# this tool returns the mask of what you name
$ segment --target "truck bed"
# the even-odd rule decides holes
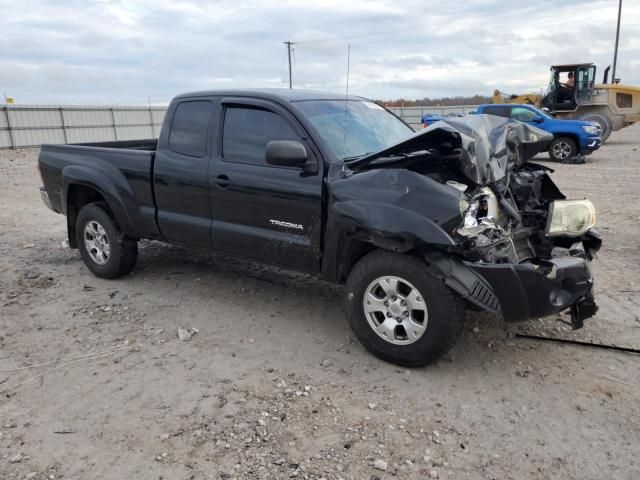
[[[44,184],[44,190],[53,209],[66,215],[72,210],[75,196],[82,195],[82,188],[86,187],[98,192],[104,200],[108,201],[119,217],[126,219],[121,226],[126,233],[133,237],[158,237],[158,232],[155,217],[155,206],[152,182],[152,175],[157,143],[157,139],[107,142],[61,145],[42,145],[38,159],[38,164]]]

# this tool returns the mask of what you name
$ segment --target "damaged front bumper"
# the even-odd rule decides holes
[[[538,263],[526,262],[515,264],[483,264],[464,262],[467,266],[485,280],[489,291],[484,293],[485,299],[491,292],[495,296],[504,319],[509,322],[514,322],[549,316],[570,308],[572,315],[572,325],[574,329],[581,328],[585,319],[594,315],[598,311],[592,295],[593,283],[589,260],[583,258],[566,256],[542,261]],[[482,305],[487,300],[479,299]]]
[[[493,263],[462,260],[446,254],[431,252],[424,257],[432,273],[471,304],[483,310],[502,315],[506,322],[516,322],[545,317],[570,309],[572,327],[576,329],[581,328],[585,319],[592,317],[598,309],[593,297],[593,279],[589,261],[601,247],[600,235],[594,230],[590,230],[581,240],[566,250],[569,254],[548,259],[529,260],[516,263]]]

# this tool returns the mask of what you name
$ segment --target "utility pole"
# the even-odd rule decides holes
[[[289,81],[289,88],[292,89],[292,72],[291,55],[291,51],[292,47],[295,43],[290,41],[284,41],[286,42],[282,42],[287,46],[288,57]],[[615,67],[614,70],[615,72]]]
[[[619,39],[620,29],[621,16],[622,0],[619,0],[619,5],[617,23],[616,36],[614,54],[613,66],[612,75],[612,83],[615,83],[616,75],[616,70],[618,50]]]

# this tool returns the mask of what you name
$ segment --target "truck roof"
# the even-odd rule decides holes
[[[552,69],[557,69],[572,68],[584,66],[585,67],[592,66],[595,64],[593,63],[576,63],[574,64],[569,64],[553,65],[549,68]]]
[[[282,102],[290,102],[310,100],[345,100],[345,93],[336,93],[314,90],[299,89],[277,88],[248,88],[246,89],[233,89],[211,90],[191,92],[178,95],[174,98],[183,98],[209,96],[255,97]],[[348,95],[349,100],[364,100],[363,97]]]

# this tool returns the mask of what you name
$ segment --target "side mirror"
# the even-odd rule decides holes
[[[265,155],[266,164],[289,167],[302,166],[306,163],[308,157],[306,149],[304,145],[297,141],[279,140],[277,141],[270,141],[267,145]]]
[[[543,118],[542,116],[538,115],[532,119],[532,122],[537,123],[542,123],[544,119]]]

